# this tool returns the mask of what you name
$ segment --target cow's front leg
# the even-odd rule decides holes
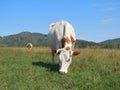
[[[54,66],[54,52],[56,51],[52,50],[52,63]]]

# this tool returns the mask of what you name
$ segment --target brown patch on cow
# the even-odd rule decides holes
[[[62,47],[63,48],[64,48],[65,42],[64,37],[61,41]]]
[[[79,52],[81,51],[74,51],[72,55],[75,56],[81,53]]]
[[[66,47],[65,46],[65,43],[70,44],[71,41],[72,45],[75,41],[75,39],[71,36],[70,35],[70,39],[67,37],[62,39],[61,42],[62,48]]]
[[[64,40],[65,42],[69,44],[71,41],[67,36]]]
[[[71,42],[74,43],[75,41],[75,40],[71,35]]]
[[[64,49],[69,50],[70,50],[70,47],[69,46]]]

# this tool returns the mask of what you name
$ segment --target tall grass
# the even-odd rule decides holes
[[[0,90],[120,90],[120,50],[116,50],[112,49],[113,50],[105,49],[76,49],[81,51],[80,55],[73,57],[73,60],[71,66],[69,67],[69,71],[67,75],[62,75],[57,71],[59,70],[58,59],[57,54],[55,58],[57,60],[56,61],[54,66],[51,65],[51,53],[50,49],[45,47],[39,48],[33,48],[29,50],[25,48],[11,47],[9,48],[0,48]]]

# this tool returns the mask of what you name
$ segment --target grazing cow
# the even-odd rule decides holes
[[[70,65],[72,61],[72,56],[73,56],[77,55],[81,52],[73,51],[76,40],[75,33],[73,28],[70,23],[69,23],[66,21],[60,21],[62,22],[57,22],[53,24],[52,23],[49,27],[48,39],[50,47],[52,51],[52,64],[54,64],[54,53],[57,53],[59,56],[59,62],[60,68],[59,72],[63,74],[66,74],[68,72],[68,68]]]
[[[31,44],[33,43],[27,43],[26,47],[29,49],[31,49],[33,45]]]

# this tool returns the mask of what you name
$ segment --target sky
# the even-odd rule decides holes
[[[53,23],[64,20],[67,21],[74,27],[77,39],[91,41],[95,42],[99,42],[110,39],[119,38],[120,38],[120,0],[0,0],[0,36],[5,36],[13,34],[17,34],[23,32],[27,32],[48,34],[48,26],[52,23]]]

